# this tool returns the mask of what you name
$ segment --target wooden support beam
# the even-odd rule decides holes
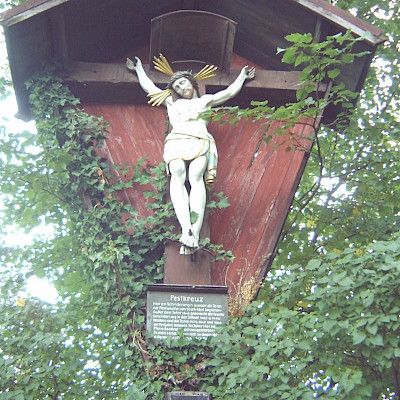
[[[55,57],[62,63],[67,62],[68,58],[68,47],[66,35],[65,19],[63,9],[60,10],[52,9],[49,14],[49,21],[53,39],[53,49]]]
[[[317,17],[317,19],[314,32],[313,41],[315,43],[319,43],[321,40],[321,35],[322,19],[321,17]]]
[[[134,86],[138,81],[136,75],[129,71],[124,64],[97,63],[79,62],[73,62],[68,65],[67,70],[68,75],[65,79],[69,82],[75,81],[84,84],[89,84],[93,82],[99,83],[122,84],[130,84]],[[299,72],[295,71],[285,71],[263,70],[258,69],[256,73],[256,79],[246,82],[246,87],[270,89],[296,90],[299,85]],[[207,80],[206,87],[221,86],[226,87],[235,80],[240,71],[235,69],[229,73],[219,73],[214,77]],[[155,84],[164,85],[168,83],[169,77],[159,72],[149,69],[149,65],[144,65],[145,71]]]
[[[75,95],[85,102],[147,103],[146,95],[141,88],[136,75],[127,70],[124,64],[89,63],[83,62],[74,62],[68,65],[65,80]],[[279,71],[257,70],[255,80],[248,81],[241,92],[240,105],[245,105],[250,101],[268,99],[272,105],[280,105],[290,101],[295,101],[295,92],[299,86],[299,71]],[[235,80],[240,71],[235,69],[229,73],[219,73],[205,82],[207,93],[214,93],[226,87]],[[145,70],[154,83],[162,88],[168,83],[169,77],[156,71],[149,70],[149,65],[144,65]],[[320,85],[320,91],[325,91],[325,85]],[[234,98],[231,103],[238,103]]]

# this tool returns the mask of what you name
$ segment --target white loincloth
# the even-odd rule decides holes
[[[208,185],[215,181],[218,158],[217,151],[214,139],[210,133],[205,137],[198,137],[193,135],[176,133],[171,133],[166,136],[164,148],[163,158],[166,164],[168,175],[169,173],[169,163],[176,159],[187,161],[191,161],[201,156],[206,155],[208,160],[205,176],[205,180]]]

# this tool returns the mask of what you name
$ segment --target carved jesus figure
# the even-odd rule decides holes
[[[221,105],[239,93],[245,81],[255,77],[255,69],[244,66],[235,81],[225,89],[217,93],[200,96],[197,83],[191,71],[179,71],[173,74],[168,85],[171,93],[162,103],[166,106],[170,124],[172,128],[166,137],[163,157],[171,177],[170,182],[170,196],[178,220],[182,230],[180,254],[192,254],[199,245],[199,238],[204,216],[206,201],[206,192],[205,183],[212,183],[215,179],[218,155],[214,139],[207,129],[207,121],[201,118],[201,114],[215,106]],[[154,95],[162,92],[145,73],[140,59],[135,56],[135,62],[127,58],[127,68],[136,72],[140,85],[148,95]],[[190,184],[190,192],[188,193],[185,184],[187,178]],[[194,218],[191,222],[191,214]]]

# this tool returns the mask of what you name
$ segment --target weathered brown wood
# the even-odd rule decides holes
[[[377,45],[384,42],[386,40],[382,30],[376,27],[372,26],[366,22],[356,17],[349,12],[334,6],[326,1],[320,0],[289,0],[300,4],[309,10],[310,10],[316,14],[321,16],[337,25],[350,30],[357,35],[362,36],[372,44]]]
[[[67,69],[68,75],[64,78],[67,83],[75,82],[86,86],[91,83],[106,84],[129,84],[133,85],[138,83],[137,77],[129,71],[123,63],[116,64],[106,63],[73,62],[68,65]],[[299,72],[295,71],[280,71],[257,69],[257,79],[246,83],[246,87],[268,89],[296,90],[299,86]],[[236,78],[240,71],[238,68],[228,73],[219,73],[213,78],[207,79],[206,86],[210,88],[214,87],[227,86]],[[143,65],[149,77],[153,80],[156,85],[166,85],[169,81],[169,77],[159,72],[149,69],[149,65]]]
[[[53,51],[57,59],[59,59],[61,63],[65,64],[68,60],[68,50],[66,34],[65,27],[65,23],[64,14],[63,10],[52,9],[50,13],[50,20],[51,30],[53,38]]]
[[[138,103],[142,104],[148,102],[146,96],[141,88],[135,75],[129,72],[124,64],[92,63],[75,62],[70,64],[67,70],[69,74],[65,77],[65,81],[75,95],[86,102]],[[227,105],[237,104],[241,106],[248,106],[252,100],[269,100],[270,105],[279,106],[295,100],[295,91],[299,86],[299,73],[295,71],[268,71],[257,68],[257,79],[246,83],[239,97],[230,101]],[[207,93],[214,93],[224,88],[234,81],[241,69],[235,68],[229,74],[221,73],[205,82]],[[148,75],[160,88],[164,88],[170,79],[161,73],[151,70],[145,65]],[[325,85],[319,85],[320,92],[325,91]],[[238,64],[240,68],[247,64],[243,62]],[[239,56],[234,56],[236,61]]]
[[[320,42],[321,34],[322,22],[322,18],[318,17],[316,23],[314,32],[313,37],[313,41],[314,43],[318,43]]]
[[[166,119],[164,111],[160,108],[156,108],[145,105],[125,105],[103,104],[85,104],[84,107],[86,111],[92,114],[104,117],[110,124],[108,137],[103,148],[99,151],[100,155],[104,157],[110,161],[111,165],[136,165],[139,160],[145,158],[148,165],[155,166],[162,162],[162,153]],[[146,201],[143,196],[143,188],[137,186],[131,189],[118,192],[118,198],[122,201],[130,202],[139,212],[142,215],[149,215],[146,205]]]
[[[164,284],[178,284],[201,285],[212,285],[211,276],[211,269],[210,265],[211,259],[210,253],[204,250],[198,250],[193,256],[185,255],[184,256],[179,254],[180,245],[173,242],[167,242],[165,248],[165,253],[166,261],[164,269]]]
[[[307,158],[312,142],[307,138],[314,131],[310,125],[297,124],[289,135],[274,137],[268,145],[261,140],[264,134],[272,134],[283,124],[275,122],[271,124],[261,123],[255,124],[249,121],[241,123],[234,127],[211,125],[210,130],[216,139],[220,155],[220,168],[215,190],[224,192],[229,198],[231,206],[223,210],[219,210],[212,215],[211,240],[222,244],[233,251],[237,258],[229,265],[220,262],[212,265],[212,284],[227,284],[233,293],[237,291],[243,283],[250,281],[252,277],[259,276],[253,284],[259,284],[266,271],[269,260],[272,256],[283,224],[299,181],[299,171]],[[294,146],[293,150],[287,150],[288,146]]]
[[[69,1],[71,0],[29,0],[15,7],[0,14],[0,24],[4,26],[10,26],[24,21],[34,16],[44,12],[57,6]]]
[[[164,14],[152,19],[151,24],[150,53],[150,61],[161,53],[174,63],[180,63],[186,60],[195,60],[205,64],[212,64],[217,66],[220,71],[229,71],[233,47],[236,28],[236,22],[224,16],[214,13],[197,10],[180,10]]]
[[[52,44],[49,38],[51,37],[50,30],[46,17],[41,13],[29,21],[25,21],[19,24],[4,28],[8,39],[6,43],[10,64],[17,66],[16,68],[12,68],[11,72],[14,88],[16,92],[21,94],[21,96],[17,96],[17,100],[19,113],[18,116],[27,119],[30,117],[30,108],[28,102],[28,93],[24,82],[35,73],[37,72],[40,65],[50,59],[52,55]]]
[[[78,1],[56,0],[28,0],[22,5],[0,15],[0,23],[7,28],[17,27],[22,24],[27,35],[32,42],[32,50],[49,44],[49,55],[57,61],[63,62],[67,56],[72,61],[103,62],[119,61],[122,65],[125,54],[135,55],[139,49],[149,44],[151,19],[166,13],[177,11],[183,4],[181,0],[167,0],[144,3],[137,0],[82,0]],[[295,67],[281,63],[281,54],[276,53],[277,47],[288,47],[285,35],[295,32],[314,32],[318,17],[323,20],[320,39],[324,40],[327,36],[345,31],[349,28],[366,39],[357,44],[370,53],[357,59],[357,63],[343,69],[343,73],[336,78],[337,83],[343,82],[350,90],[358,92],[362,86],[376,46],[384,40],[383,31],[321,0],[286,0],[282,1],[270,0],[204,0],[185,3],[186,7],[191,4],[198,10],[219,14],[238,22],[234,51],[259,64],[266,70],[293,70]],[[19,41],[15,42],[10,29],[5,29],[5,38],[10,53],[16,53],[15,62],[10,55],[10,65],[21,118],[31,118],[27,92],[24,87],[24,82],[35,72],[39,70],[47,58],[38,57],[25,49],[24,45],[19,46]],[[255,95],[258,99],[269,97],[276,105],[283,104],[278,101],[281,96],[287,101],[292,101],[293,93],[272,89],[259,98],[250,86],[246,102]],[[93,81],[89,87],[90,94],[85,101],[92,101],[97,90],[104,90],[108,101],[114,101],[116,88],[108,84],[102,89]],[[65,28],[65,44],[60,52],[57,48],[64,39],[60,41],[60,31],[55,28],[50,14],[63,13]],[[324,121],[332,122],[341,109],[331,107],[325,111]],[[48,33],[45,37],[37,34],[37,21]],[[123,94],[120,98],[126,98],[125,88],[122,88]],[[78,87],[79,94],[84,94],[82,87]],[[197,43],[197,38],[191,38]]]
[[[164,281],[163,279],[163,284],[177,284],[200,285],[211,285],[211,256],[209,252],[205,250],[200,250],[192,255],[179,255],[180,244],[172,241],[166,243],[165,252]],[[210,229],[208,216],[208,212],[206,212],[200,234],[200,239],[209,238],[210,236]],[[179,232],[178,224],[176,224],[177,228],[176,231]]]
[[[133,41],[138,44],[144,42],[148,32],[145,25],[150,23],[143,14],[143,24],[139,17],[140,13],[140,7],[137,2],[133,2],[129,7],[126,2],[118,0],[82,0],[75,2],[70,2],[65,9],[66,35],[68,43],[68,49],[71,60],[102,62],[110,62],[123,54],[131,47]]]

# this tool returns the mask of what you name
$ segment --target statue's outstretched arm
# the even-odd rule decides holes
[[[211,99],[208,105],[213,106],[220,105],[237,95],[240,91],[245,81],[251,79],[255,77],[255,67],[249,68],[248,66],[244,66],[235,81],[225,89],[212,95],[210,95]]]
[[[141,60],[137,57],[135,57],[135,62],[128,58],[127,59],[126,65],[129,70],[136,72],[140,85],[145,92],[149,94],[155,94],[161,92],[162,90],[157,87],[151,80],[147,75],[144,70],[143,67]]]

